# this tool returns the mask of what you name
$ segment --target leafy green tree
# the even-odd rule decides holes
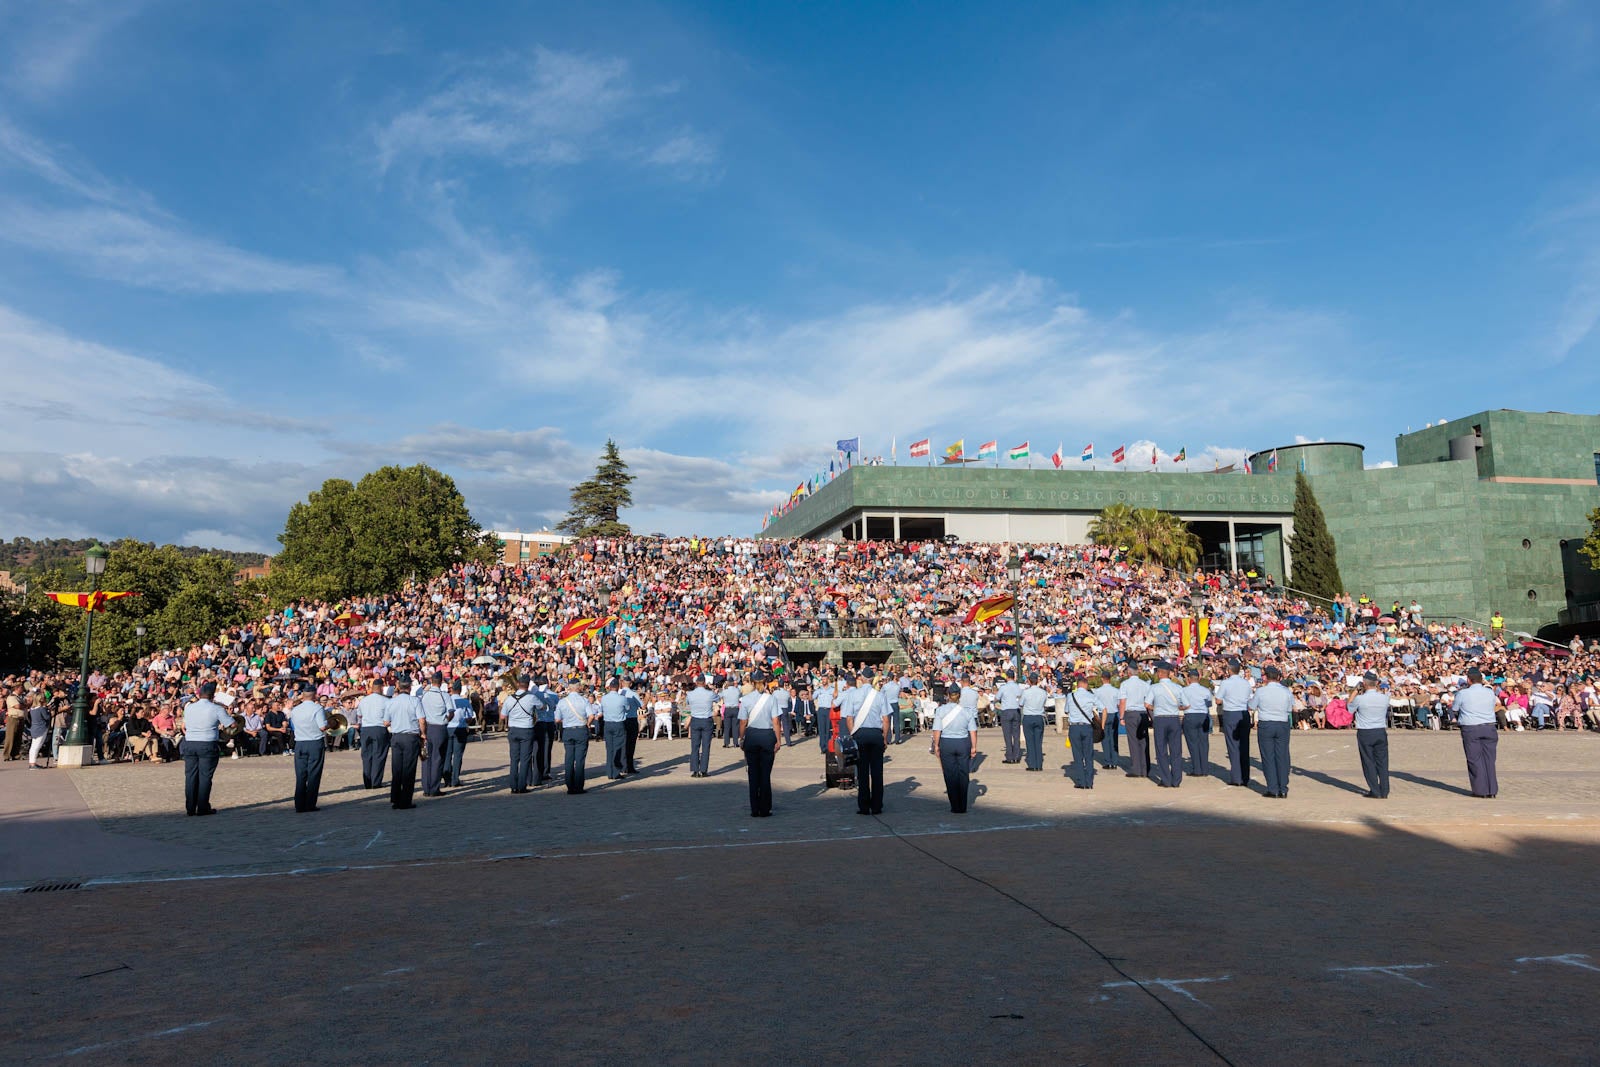
[[[1600,506],[1591,511],[1588,517],[1591,524],[1591,530],[1577,551],[1589,559],[1592,567],[1600,571]]]
[[[1199,539],[1182,519],[1172,513],[1148,508],[1134,509],[1123,503],[1116,503],[1105,508],[1090,522],[1089,533],[1092,543],[1122,548],[1134,562],[1148,562],[1180,570],[1192,570],[1198,563],[1201,546]]]
[[[1338,566],[1336,545],[1328,530],[1323,512],[1304,473],[1297,473],[1295,482],[1294,529],[1288,540],[1291,559],[1291,573],[1288,583],[1291,587],[1330,600],[1345,591]]]
[[[280,601],[305,597],[328,600],[398,591],[410,576],[429,579],[461,559],[488,560],[491,550],[452,478],[424,464],[407,467],[387,466],[369,473],[354,485],[344,479],[330,479],[303,502],[293,505],[279,540],[285,548],[277,558],[269,585],[273,598]]]
[[[622,536],[630,533],[630,527],[619,519],[619,512],[633,504],[630,485],[634,479],[613,440],[608,439],[593,477],[571,488],[569,513],[558,525],[558,529],[579,536]]]
[[[132,540],[113,542],[100,587],[106,590],[133,591],[140,595],[109,602],[95,620],[92,664],[106,670],[124,669],[135,663],[142,645],[135,627],[146,625],[143,652],[184,647],[216,639],[223,630],[247,621],[253,607],[235,582],[236,561],[222,555],[187,555],[176,546],[157,546]],[[33,612],[35,662],[74,665],[82,647],[85,612],[78,608],[54,604],[44,598],[44,591],[88,591],[92,585],[79,562],[61,562],[30,581],[29,609]]]

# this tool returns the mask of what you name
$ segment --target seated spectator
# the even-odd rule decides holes
[[[1324,710],[1324,718],[1326,727],[1332,729],[1345,729],[1353,725],[1353,714],[1349,710],[1347,701],[1344,695],[1335,693],[1328,701]]]

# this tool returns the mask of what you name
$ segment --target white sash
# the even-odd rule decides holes
[[[879,690],[875,688],[870,690],[870,694],[868,698],[856,713],[852,731],[866,728],[863,722],[867,713],[873,706],[879,695]],[[882,727],[869,727],[873,729]]]

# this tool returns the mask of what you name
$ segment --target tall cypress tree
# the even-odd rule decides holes
[[[1291,587],[1325,598],[1331,599],[1344,591],[1337,561],[1336,545],[1327,528],[1325,517],[1304,473],[1297,473],[1295,486],[1294,531],[1289,537],[1292,571],[1289,581]]]
[[[630,527],[619,520],[620,509],[633,505],[629,486],[634,479],[613,440],[608,439],[597,467],[594,477],[575,486],[571,489],[569,514],[558,524],[558,529],[579,536],[622,536],[630,533]]]

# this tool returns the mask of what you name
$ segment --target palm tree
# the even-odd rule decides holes
[[[1171,513],[1149,508],[1133,509],[1122,502],[1105,507],[1090,523],[1089,534],[1093,543],[1121,547],[1134,562],[1149,562],[1180,570],[1191,570],[1197,565],[1201,547],[1199,539],[1180,518]]]

